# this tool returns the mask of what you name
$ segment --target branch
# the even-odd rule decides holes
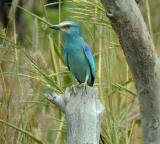
[[[129,66],[131,70],[137,91],[138,95],[141,113],[142,120],[142,124],[144,139],[144,144],[160,144],[160,65],[158,57],[152,40],[140,11],[135,1],[136,0],[101,0],[106,10],[110,13],[111,17],[109,16],[112,26],[119,38],[120,43],[127,60]]]
[[[64,112],[64,99],[62,94],[58,94],[54,91],[50,92],[45,94],[47,95],[45,95],[48,100],[54,104],[55,104],[60,107],[63,112]]]

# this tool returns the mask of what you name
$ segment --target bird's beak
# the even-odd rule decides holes
[[[57,30],[61,30],[60,26],[58,25],[53,25],[49,27],[49,28]]]

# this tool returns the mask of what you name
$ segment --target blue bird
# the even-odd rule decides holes
[[[84,40],[81,33],[81,29],[80,29],[79,25],[72,21],[64,21],[57,25],[52,25],[50,28],[57,30],[59,30],[63,32],[65,41],[64,56],[64,60],[66,64],[71,72],[73,76],[80,84],[84,84],[84,86],[90,85],[88,86],[93,86],[95,78],[95,65],[94,60],[92,54],[88,45]]]

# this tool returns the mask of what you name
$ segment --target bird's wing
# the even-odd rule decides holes
[[[89,64],[91,71],[92,79],[92,83],[94,83],[95,75],[95,65],[94,61],[93,56],[87,43],[85,43],[84,46],[84,52],[86,56],[89,63]]]
[[[64,59],[64,60],[69,70],[70,70],[69,64],[68,61],[67,52],[65,48],[64,51],[64,55],[63,53]]]

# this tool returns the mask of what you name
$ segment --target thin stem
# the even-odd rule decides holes
[[[28,136],[33,140],[39,144],[43,144],[43,142],[37,138],[31,133],[20,128],[16,127],[16,126],[5,121],[1,119],[0,118],[0,123],[4,124],[19,131],[20,132],[21,132],[26,135]]]
[[[149,30],[150,33],[152,38],[153,38],[152,26],[151,21],[150,9],[149,0],[145,0],[146,11],[147,17],[148,22]]]

